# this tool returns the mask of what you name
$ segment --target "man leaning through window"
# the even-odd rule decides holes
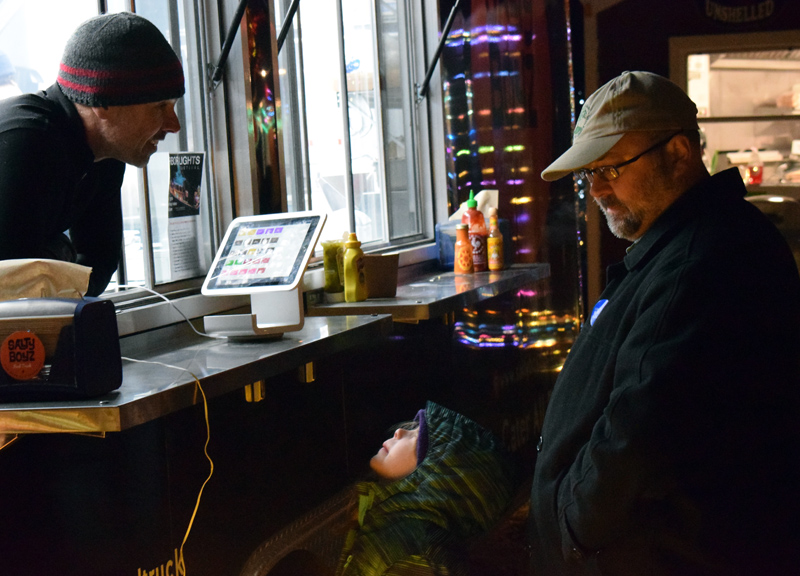
[[[56,83],[37,94],[27,94],[0,101],[0,259],[43,258],[75,262],[93,268],[87,295],[98,295],[106,288],[120,261],[122,240],[121,188],[126,164],[144,167],[162,139],[181,128],[174,109],[176,102],[184,93],[184,77],[181,62],[161,32],[147,19],[128,12],[93,17],[79,26],[66,44]]]

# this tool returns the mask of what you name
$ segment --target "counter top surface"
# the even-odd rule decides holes
[[[532,282],[549,276],[549,264],[520,264],[499,272],[484,272],[472,274],[457,275],[452,272],[443,272],[422,277],[398,286],[396,297],[370,299],[361,302],[347,303],[321,303],[308,306],[308,316],[328,316],[354,314],[391,314],[394,321],[416,321],[434,318],[511,290],[523,288]]]
[[[391,332],[391,318],[385,315],[307,318],[301,331],[285,333],[280,339],[230,342],[226,339],[213,339],[196,335],[187,324],[169,327],[142,335],[122,339],[123,382],[120,388],[106,395],[91,400],[0,404],[0,434],[55,432],[97,433],[120,431],[202,402],[202,396],[195,379],[199,380],[208,399],[296,368],[334,353],[366,344]]]
[[[91,400],[0,404],[0,435],[55,432],[78,433],[104,433],[124,430],[202,402],[202,396],[198,381],[207,398],[212,398],[300,367],[338,352],[366,345],[390,333],[392,321],[416,321],[439,317],[475,303],[512,290],[520,289],[549,275],[548,264],[514,265],[505,271],[460,275],[446,272],[424,276],[399,286],[395,298],[370,299],[365,302],[309,305],[303,329],[272,340],[231,341],[201,337],[185,323],[122,338],[123,382],[119,390]]]

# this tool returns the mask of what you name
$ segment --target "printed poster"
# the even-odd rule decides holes
[[[198,232],[200,208],[200,196],[204,153],[171,153],[169,157],[170,163],[170,176],[168,206],[168,223],[170,254],[170,269],[172,281],[205,275],[200,266]]]

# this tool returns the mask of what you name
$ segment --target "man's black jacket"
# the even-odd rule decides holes
[[[87,141],[84,127],[75,107],[55,84],[39,94],[26,94],[0,102],[0,259],[42,258],[72,261],[93,268],[88,294],[97,295],[105,289],[119,262],[122,242],[122,220],[120,191],[126,164],[116,160],[95,161]]]

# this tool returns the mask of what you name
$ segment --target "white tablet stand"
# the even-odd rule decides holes
[[[302,329],[304,325],[304,319],[302,295],[302,288],[299,286],[293,289],[284,291],[254,293],[250,295],[251,305],[251,313],[208,316],[204,317],[204,328],[206,333],[212,336],[225,337],[236,339],[279,338],[286,332],[296,331]]]
[[[304,325],[302,290],[302,278],[326,219],[325,215],[312,212],[291,213],[242,217],[236,218],[230,225],[216,255],[202,288],[202,293],[207,296],[249,295],[251,310],[249,314],[228,314],[204,317],[204,330],[209,335],[234,339],[253,339],[280,338],[284,333],[300,330]]]

